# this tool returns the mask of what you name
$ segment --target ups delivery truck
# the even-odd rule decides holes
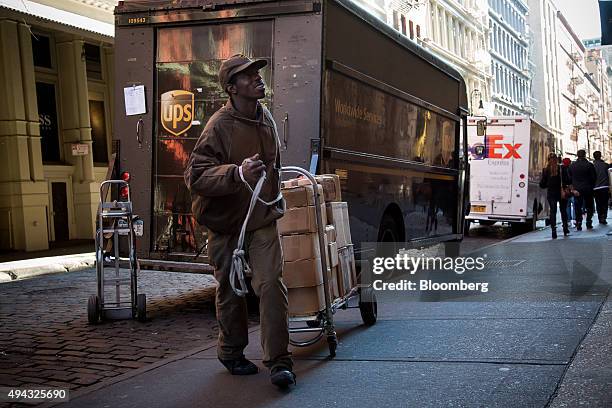
[[[465,83],[458,72],[410,40],[348,0],[228,1],[224,0],[144,1],[120,1],[116,8],[114,145],[118,159],[116,174],[128,172],[134,210],[146,224],[137,251],[143,263],[152,262],[159,268],[191,262],[206,270],[206,232],[191,215],[191,198],[182,178],[189,155],[210,116],[228,100],[218,82],[217,73],[222,61],[237,53],[269,61],[261,73],[268,87],[263,103],[272,110],[282,142],[282,165],[297,165],[318,174],[335,173],[340,177],[343,199],[349,203],[350,227],[357,254],[361,242],[391,241],[419,245],[462,240],[467,156],[462,147],[467,145],[464,126],[468,111]]]

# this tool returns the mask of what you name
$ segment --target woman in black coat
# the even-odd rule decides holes
[[[548,157],[548,161],[547,166],[543,169],[542,176],[539,187],[547,189],[547,198],[550,210],[549,217],[553,240],[557,238],[556,225],[557,204],[559,204],[563,228],[563,232],[565,236],[569,235],[569,231],[567,215],[567,197],[562,199],[562,189],[571,195],[571,180],[568,169],[560,166],[556,154],[550,153]]]

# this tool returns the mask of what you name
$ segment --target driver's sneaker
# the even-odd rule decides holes
[[[292,384],[296,384],[296,375],[289,369],[283,366],[273,367],[271,370],[270,379],[273,384],[281,388],[285,388]]]
[[[232,360],[224,360],[219,357],[219,360],[228,370],[232,375],[250,375],[258,373],[259,367],[247,359],[243,355],[240,359]]]

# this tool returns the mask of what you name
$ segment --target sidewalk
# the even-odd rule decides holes
[[[293,350],[296,362],[297,386],[282,392],[271,386],[265,369],[254,377],[231,377],[217,361],[214,342],[171,359],[165,360],[73,394],[67,407],[287,407],[370,406],[413,407],[469,406],[538,407],[610,406],[612,370],[610,283],[612,279],[612,227],[596,226],[594,230],[575,232],[569,237],[551,240],[547,228],[476,251],[472,256],[486,255],[490,266],[475,278],[489,281],[490,293],[440,296],[436,302],[411,302],[400,293],[378,292],[379,321],[372,327],[363,327],[358,310],[339,311],[335,320],[339,341],[336,359],[329,360],[326,344],[322,341],[312,347]],[[251,336],[246,355],[262,367],[258,329]]]

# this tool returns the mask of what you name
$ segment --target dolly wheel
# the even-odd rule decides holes
[[[336,356],[336,351],[338,343],[336,335],[329,335],[327,338],[328,345],[329,347],[330,357],[332,358]]]
[[[137,299],[137,315],[138,321],[143,322],[147,321],[146,320],[146,295],[144,294],[138,294]]]
[[[88,307],[87,305],[88,313],[88,322],[93,325],[98,323],[100,316],[100,307],[99,297],[96,295],[91,295],[88,300]]]
[[[359,304],[359,308],[361,315],[363,321],[365,325],[370,326],[374,325],[377,320],[377,302],[375,293],[373,287],[369,287],[365,288],[361,288],[360,291]]]

